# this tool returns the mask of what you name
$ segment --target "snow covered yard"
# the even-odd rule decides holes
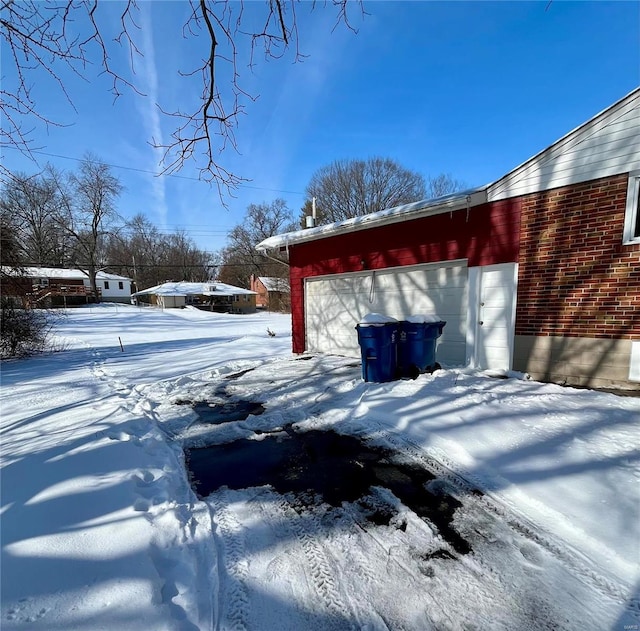
[[[335,357],[295,357],[290,354],[290,317],[264,313],[247,316],[212,314],[189,309],[166,311],[108,305],[70,311],[58,330],[66,351],[2,365],[2,575],[1,629],[251,629],[417,629],[638,629],[640,624],[640,399],[514,379],[502,380],[456,369],[387,384],[362,383],[358,361]],[[378,462],[357,459],[357,466],[378,471],[380,482],[359,498],[333,502],[262,486],[247,489],[223,487],[199,500],[189,483],[183,450],[210,445],[287,441],[291,435],[330,430],[391,454]],[[389,491],[380,470],[394,460],[410,469],[429,473],[425,489],[436,498],[451,524],[435,526]],[[215,426],[200,422],[188,402],[260,401],[265,413]],[[411,482],[393,469],[395,489]]]

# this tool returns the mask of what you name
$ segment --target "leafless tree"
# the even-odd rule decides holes
[[[268,258],[258,253],[255,248],[257,244],[267,238],[283,232],[291,231],[297,228],[291,211],[283,199],[277,199],[270,203],[253,204],[249,205],[243,222],[232,229],[228,236],[228,246],[222,250],[220,280],[242,287],[249,287],[251,274],[284,278],[288,278],[288,266],[286,262],[286,257],[280,256]]]
[[[2,212],[0,216],[0,293],[0,357],[4,358],[20,356],[45,349],[51,328],[52,320],[49,314],[39,309],[26,308],[22,299],[25,289],[23,249],[19,240],[18,231],[9,214]]]
[[[213,272],[212,267],[212,256],[196,247],[192,239],[188,237],[184,231],[176,231],[166,237],[166,264],[172,271],[172,278],[192,282],[203,282],[209,280]]]
[[[96,275],[104,264],[104,250],[108,233],[116,228],[119,218],[114,204],[123,189],[117,177],[113,176],[108,166],[91,156],[87,156],[80,166],[79,172],[70,174],[66,183],[59,180],[59,186],[61,203],[57,218],[58,223],[73,241],[74,250],[71,255],[72,263],[76,266],[87,271],[91,288],[98,297]]]
[[[202,42],[201,63],[195,67],[175,70],[186,80],[197,80],[197,100],[189,110],[160,108],[178,124],[170,140],[150,139],[153,145],[164,150],[162,173],[176,173],[189,161],[195,162],[202,179],[215,183],[221,193],[228,192],[242,181],[241,177],[228,171],[220,162],[220,153],[229,147],[236,147],[235,131],[246,101],[256,97],[242,88],[241,69],[246,62],[251,67],[261,52],[266,59],[279,59],[291,50],[295,62],[303,57],[297,21],[298,0],[270,0],[256,9],[253,3],[250,17],[246,15],[243,1],[190,0],[190,15],[181,29],[181,37]],[[73,106],[73,99],[67,88],[69,74],[87,77],[87,68],[97,64],[111,80],[111,92],[116,98],[127,88],[142,94],[131,75],[119,72],[111,63],[113,46],[119,44],[128,50],[133,73],[134,60],[145,52],[137,41],[138,11],[136,0],[126,0],[120,14],[120,29],[113,41],[108,35],[107,23],[98,0],[0,0],[0,32],[6,51],[2,65],[12,65],[16,76],[15,83],[9,84],[5,81],[0,93],[0,107],[2,118],[0,145],[14,147],[27,154],[36,149],[31,135],[37,126],[61,125],[60,121],[51,119],[38,104],[30,75],[35,70],[46,72],[60,94]],[[328,0],[323,4],[335,9],[336,25],[341,23],[351,28],[348,15],[348,0]],[[353,3],[364,14],[361,0],[351,1],[349,8]],[[257,11],[262,12],[256,21]]]
[[[19,266],[24,263],[24,252],[19,239],[17,226],[12,217],[9,213],[1,212],[0,215],[0,266]],[[4,275],[4,269],[0,268],[0,273]]]
[[[441,175],[427,178],[427,194],[428,198],[436,198],[451,194],[465,189],[468,186],[463,182],[452,177],[450,174],[442,173]]]
[[[394,160],[379,157],[366,160],[341,160],[319,169],[312,177],[306,191],[308,198],[302,208],[300,227],[305,228],[305,218],[312,213],[312,198],[316,197],[316,214],[318,223],[330,223],[390,208],[399,205],[442,196],[461,190],[465,185],[448,174],[443,174],[425,179],[422,175],[405,168]]]
[[[143,214],[139,214],[128,220],[120,231],[109,235],[106,246],[106,253],[105,257],[112,271],[133,278],[137,289],[147,288],[156,285],[169,278],[168,271],[161,266],[163,258],[163,236],[155,225],[150,222]]]
[[[17,79],[8,86],[6,80],[0,92],[0,107],[4,120],[0,132],[0,146],[11,146],[29,155],[34,148],[31,136],[36,125],[61,126],[60,122],[46,115],[36,101],[34,84],[30,76],[32,71],[39,70],[45,72],[71,107],[75,109],[72,98],[66,87],[66,78],[70,75],[84,76],[87,66],[92,65],[92,55],[97,54],[101,68],[112,80],[111,92],[118,98],[124,85],[136,90],[134,85],[111,68],[109,51],[100,24],[97,0],[0,0],[0,33],[5,45],[4,65],[12,65]],[[133,16],[136,6],[135,0],[128,0],[121,15],[122,30],[116,39],[121,43],[126,42],[132,51],[139,51],[130,36],[131,30],[137,28]]]
[[[164,234],[142,214],[138,214],[126,223],[123,229],[111,235],[108,241],[105,255],[108,269],[120,274],[124,274],[134,279],[137,289],[145,289],[169,280],[205,281],[215,276],[215,256],[198,248],[191,238],[181,231],[170,234]]]
[[[59,177],[52,169],[48,168],[44,172],[37,175],[11,174],[0,193],[0,213],[14,226],[16,238],[20,245],[24,261],[30,264],[40,266],[61,266],[66,263],[69,250],[69,239],[56,220],[61,201],[57,182]]]
[[[398,205],[423,199],[426,195],[426,186],[423,176],[403,167],[395,161],[387,158],[376,157],[365,160],[340,160],[318,170],[312,177],[306,191],[309,198],[316,197],[317,213],[319,223],[329,223],[375,212]]]

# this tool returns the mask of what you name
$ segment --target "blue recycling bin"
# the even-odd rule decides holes
[[[397,377],[397,353],[398,323],[389,323],[370,325],[357,324],[356,328],[361,352],[363,380],[367,382],[385,382],[393,380]]]
[[[399,371],[403,377],[416,378],[420,373],[431,372],[440,367],[436,360],[436,346],[437,340],[441,335],[446,322],[442,321],[430,322],[421,322],[401,321],[398,345],[398,357]]]

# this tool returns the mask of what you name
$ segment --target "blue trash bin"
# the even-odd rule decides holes
[[[356,326],[361,353],[362,365],[362,379],[367,382],[385,382],[393,380],[397,377],[397,353],[398,323],[390,318],[385,322],[367,323],[366,318]]]
[[[402,376],[415,379],[418,375],[427,372],[431,372],[440,367],[436,360],[436,346],[437,340],[441,335],[446,322],[440,320],[436,321],[401,321],[398,347],[398,357],[399,369]]]

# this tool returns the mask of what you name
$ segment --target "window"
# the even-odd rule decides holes
[[[627,194],[623,240],[624,244],[640,243],[640,171],[636,171],[629,174]]]
[[[109,283],[108,281],[104,281],[104,289],[109,289]]]
[[[124,285],[122,281],[119,281],[118,284],[119,289],[122,290],[124,289]]]

